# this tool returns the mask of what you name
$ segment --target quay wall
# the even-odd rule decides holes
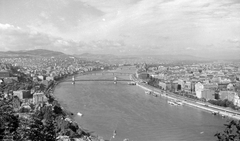
[[[215,113],[224,117],[228,117],[236,120],[240,120],[240,115],[233,114],[227,111],[221,110],[220,108],[217,110],[210,107],[208,107],[199,103],[195,103],[185,100],[186,101],[182,100],[181,100],[184,104],[190,106],[202,109],[207,111],[211,113]],[[160,93],[144,86],[138,83],[136,83],[136,85],[145,90],[154,92],[156,94],[159,96],[163,96],[167,98],[175,100],[180,100],[176,98],[171,96],[172,95],[168,95],[165,93]]]

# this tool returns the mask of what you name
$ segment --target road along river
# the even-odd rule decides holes
[[[56,97],[62,104],[65,108],[76,114],[75,119],[78,124],[83,127],[106,139],[110,139],[113,141],[121,141],[126,138],[135,141],[207,141],[216,140],[214,134],[218,131],[223,131],[223,125],[227,120],[218,116],[214,116],[200,109],[187,106],[172,106],[167,103],[167,97],[155,97],[145,94],[143,89],[139,87],[128,85],[127,82],[122,81],[115,84],[110,81],[80,81],[72,85],[71,82],[64,82],[59,84],[56,88],[54,93]],[[113,79],[113,76],[100,74],[96,75],[85,75],[76,77],[76,79],[80,78],[89,79],[107,79],[105,78]],[[115,138],[111,139],[114,129],[117,133]],[[83,116],[77,116],[77,112],[81,112]],[[130,76],[118,76],[121,78],[125,78]]]

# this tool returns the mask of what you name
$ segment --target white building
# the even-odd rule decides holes
[[[37,104],[40,103],[48,101],[47,100],[47,98],[44,93],[36,93],[34,94],[33,95],[33,104]]]
[[[204,89],[204,85],[201,83],[199,82],[195,84],[195,89],[196,95],[198,98],[202,98],[202,92]]]

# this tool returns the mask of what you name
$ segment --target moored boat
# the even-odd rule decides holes
[[[128,82],[129,85],[136,85],[136,82],[130,81],[132,82]]]
[[[79,112],[76,114],[81,117],[83,116],[83,114]]]
[[[154,97],[158,97],[158,95],[157,94],[153,92],[152,94]]]
[[[175,101],[175,102],[177,105],[182,106],[184,104],[180,101]]]
[[[168,103],[168,104],[178,106],[182,106],[184,104],[180,101],[169,100]]]
[[[174,105],[178,105],[173,101],[168,101],[168,104],[176,106]]]
[[[149,95],[153,92],[149,91],[145,91],[146,92],[144,93]]]

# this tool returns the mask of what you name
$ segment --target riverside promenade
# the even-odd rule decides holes
[[[150,91],[154,93],[159,96],[161,96],[174,100],[180,100],[183,104],[194,107],[202,109],[209,112],[213,114],[219,115],[223,117],[226,117],[237,120],[240,120],[240,112],[232,110],[222,107],[210,104],[211,103],[202,102],[194,100],[191,99],[186,97],[180,96],[177,95],[169,92],[166,92],[152,86],[148,85],[144,83],[139,82],[139,80],[133,75],[129,78],[136,82],[136,85],[140,87],[145,90]]]

